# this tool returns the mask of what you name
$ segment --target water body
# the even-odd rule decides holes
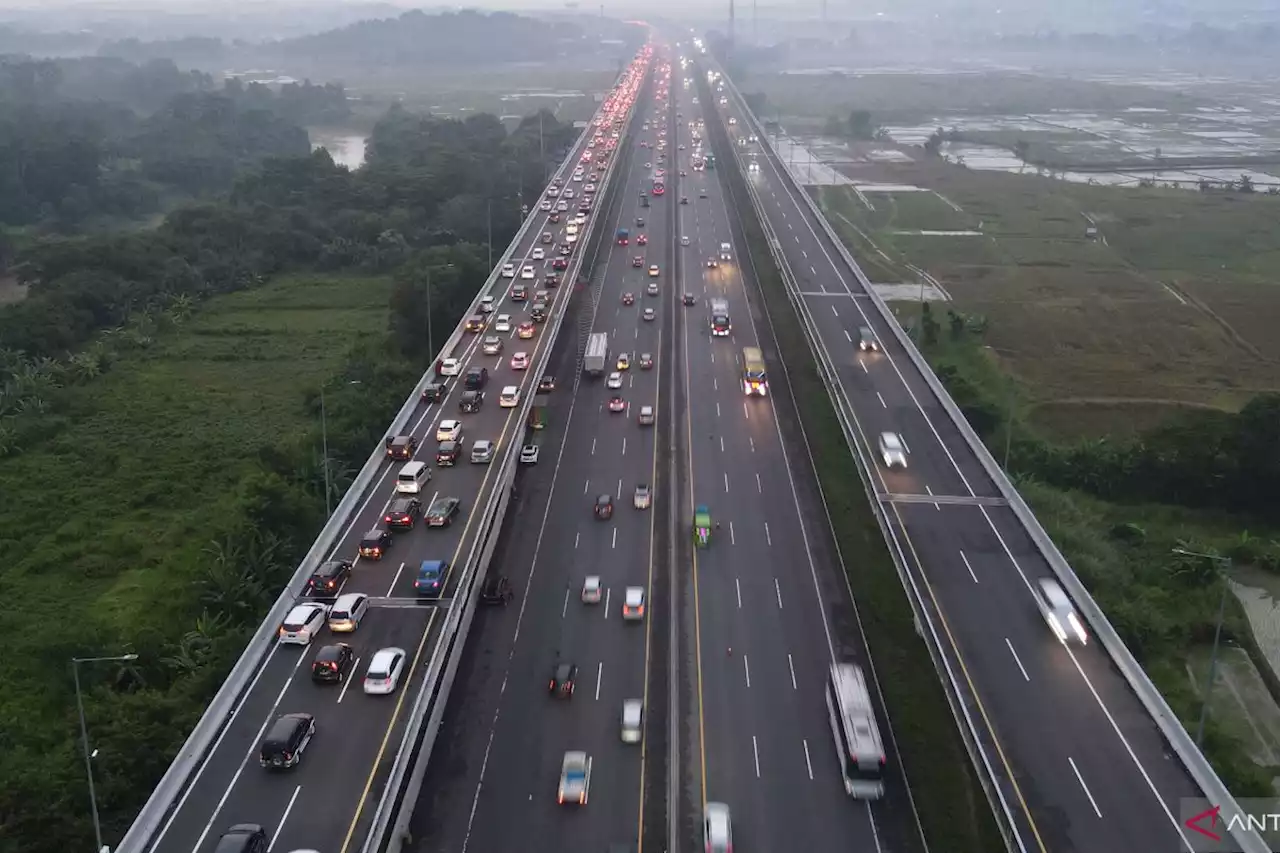
[[[353,170],[360,168],[365,160],[367,137],[362,133],[357,133],[347,129],[323,129],[311,128],[309,132],[313,149],[326,148],[334,162]]]

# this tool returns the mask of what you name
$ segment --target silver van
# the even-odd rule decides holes
[[[396,477],[395,492],[402,494],[419,494],[432,477],[432,471],[426,464],[420,461],[413,461],[403,465]]]

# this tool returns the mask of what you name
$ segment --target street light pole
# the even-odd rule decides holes
[[[1220,555],[1197,552],[1175,547],[1172,552],[1185,556],[1207,559],[1225,567],[1224,576],[1220,578],[1222,587],[1207,677],[1203,693],[1201,714],[1197,724],[1196,739],[1197,748],[1202,747],[1204,732],[1208,715],[1212,688],[1215,682],[1221,635],[1225,614],[1225,609],[1229,587],[1227,578],[1232,568],[1232,558]]]
[[[326,504],[326,518],[332,515],[332,507],[329,457],[327,439],[327,413],[325,397],[325,389],[323,384],[320,389],[320,397],[322,421],[322,458]]]
[[[433,359],[436,355],[433,344],[432,315],[432,284],[430,268],[427,268],[425,272],[426,278],[426,300],[427,334],[428,352]]]
[[[1009,461],[1011,446],[1013,429],[1014,407],[1014,393],[1012,381],[1010,383],[1007,407],[1006,437],[1003,468],[1007,472],[1009,468]]]
[[[91,813],[96,845],[95,850],[99,853],[104,849],[99,812],[97,805],[95,783],[92,765],[93,754],[90,747],[87,730],[87,725],[78,670],[79,664],[98,662],[122,662],[136,660],[138,656],[134,653],[126,655],[71,659],[79,725],[90,799]]]

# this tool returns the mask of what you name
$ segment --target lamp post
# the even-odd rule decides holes
[[[333,511],[330,466],[327,439],[327,409],[325,395],[325,384],[320,386],[320,397],[322,421],[322,458],[327,516],[331,516]],[[360,380],[349,380],[347,385],[358,385],[362,384]]]
[[[137,660],[138,654],[127,654],[118,656],[105,656],[82,658],[72,657],[71,661],[79,724],[89,792],[92,819],[97,851],[103,851],[103,841],[92,766],[92,761],[95,754],[90,748],[87,731],[87,727],[79,675],[79,665],[100,662],[127,662]]]
[[[1222,587],[1209,666],[1202,701],[1202,708],[1196,731],[1196,743],[1198,748],[1202,746],[1204,730],[1209,710],[1210,698],[1216,674],[1216,668],[1220,645],[1220,639],[1225,613],[1225,608],[1229,588],[1226,577],[1221,577]],[[1224,574],[1229,574],[1232,568],[1232,561],[1230,557],[1187,550],[1179,547],[1172,549],[1173,553],[1185,556],[1207,559],[1225,567]]]

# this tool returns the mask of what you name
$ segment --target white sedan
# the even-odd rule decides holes
[[[531,280],[535,278],[535,273],[534,268],[530,265],[525,265],[522,269],[520,275],[521,279]]]
[[[588,604],[595,604],[601,602],[602,592],[602,585],[600,576],[589,576],[585,578],[581,593],[581,601]]]
[[[622,389],[623,379],[621,372],[616,371],[609,374],[606,384],[607,388],[612,389]]]
[[[329,610],[328,606],[318,603],[304,603],[294,607],[285,618],[278,631],[279,642],[283,644],[308,645],[320,629],[325,625]]]
[[[511,386],[505,386],[500,393],[499,402],[500,407],[507,408],[513,408],[519,405],[521,397],[519,388],[513,385]]]
[[[1075,612],[1073,604],[1056,580],[1041,577],[1038,582],[1039,587],[1037,601],[1046,622],[1060,642],[1069,643],[1087,644],[1088,636],[1083,623]]]
[[[494,331],[499,332],[510,332],[512,329],[512,319],[510,315],[506,314],[501,314],[497,316],[494,327]]]
[[[451,441],[457,441],[461,434],[462,426],[460,421],[452,419],[447,419],[439,423],[436,433],[436,441],[440,442]]]
[[[379,650],[373,657],[367,669],[363,684],[363,692],[370,695],[385,695],[394,692],[405,667],[407,656],[405,651],[400,648],[391,647]]]
[[[510,361],[510,366],[512,370],[527,370],[529,363],[529,353],[521,351],[513,354]]]
[[[508,263],[503,266],[501,275],[505,278],[515,278],[515,268],[513,264]]]
[[[536,261],[545,260],[545,253],[543,248],[539,247],[533,249],[531,255],[531,259]]]

